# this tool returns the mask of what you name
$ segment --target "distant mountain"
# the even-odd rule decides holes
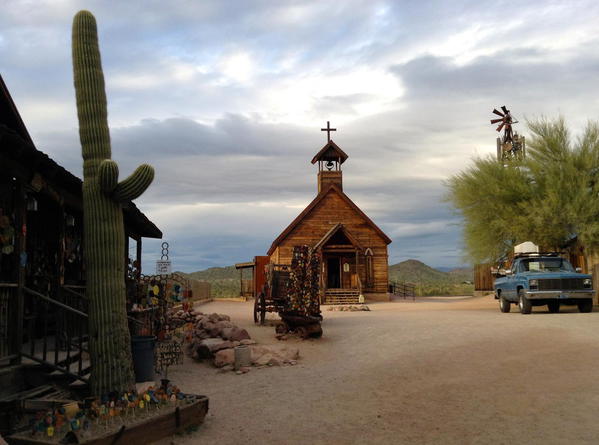
[[[423,283],[436,282],[442,282],[449,281],[449,277],[447,273],[435,269],[417,260],[411,259],[389,266],[389,281],[406,281]]]
[[[180,272],[182,275],[202,281],[206,281],[211,283],[211,294],[213,298],[226,297],[237,297],[240,291],[239,272],[233,264],[232,266],[220,267],[214,267],[203,270],[190,273],[184,273]],[[249,272],[245,271],[244,274],[244,279],[250,279]]]
[[[203,281],[208,281],[226,279],[239,278],[239,271],[235,269],[234,265],[230,266],[222,267],[212,267],[207,269],[186,274],[190,277]]]
[[[422,294],[434,294],[438,295],[455,293],[452,288],[464,282],[473,280],[473,270],[468,268],[461,268],[442,271],[431,267],[417,260],[411,259],[389,266],[389,281],[406,281],[423,285]],[[232,266],[214,267],[191,273],[180,273],[185,276],[212,283],[212,297],[231,297],[239,295],[239,271]],[[244,279],[251,278],[248,271],[244,271]],[[461,289],[455,292],[460,293]]]
[[[449,271],[448,273],[454,277],[459,281],[461,282],[468,281],[473,282],[474,278],[474,272],[473,268],[457,268]]]
[[[417,283],[432,284],[458,284],[467,281],[473,281],[473,270],[468,268],[462,268],[452,269],[445,271],[433,268],[417,260],[411,259],[389,266],[389,281],[405,281]]]

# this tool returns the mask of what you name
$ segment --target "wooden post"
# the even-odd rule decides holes
[[[125,232],[125,276],[124,278],[126,283],[127,277],[128,279],[129,265],[129,243],[130,245],[129,239],[129,235],[126,229]]]
[[[243,297],[243,269],[241,268],[239,269],[240,273],[240,297]]]
[[[26,249],[27,216],[26,203],[26,195],[23,184],[21,179],[18,179],[16,187],[15,211],[16,219],[15,223],[16,241],[15,257],[17,274],[17,289],[15,294],[16,300],[13,305],[15,312],[12,317],[14,321],[14,327],[13,352],[17,356],[11,360],[11,364],[20,364],[21,360],[22,344],[23,340],[24,294],[27,254]]]
[[[136,241],[136,251],[137,271],[137,280],[141,280],[142,266],[142,237],[140,236],[139,235]]]
[[[58,235],[58,256],[57,260],[58,276],[58,293],[64,284],[65,274],[65,264],[64,260],[65,252],[65,245],[66,241],[65,239],[66,233],[65,210],[63,204],[59,203],[59,208]]]
[[[355,260],[356,280],[356,284],[360,293],[361,293],[361,288],[360,284],[361,282],[359,275],[359,267],[358,260],[359,262],[358,253],[358,249],[356,249],[355,254]]]
[[[592,274],[593,288],[595,291],[595,299],[596,303],[599,303],[599,301],[597,298],[599,295],[599,263],[593,265]]]

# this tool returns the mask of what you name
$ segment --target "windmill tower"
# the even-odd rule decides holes
[[[517,159],[523,159],[526,153],[525,142],[525,138],[513,132],[512,125],[518,123],[518,121],[513,119],[510,111],[505,105],[501,107],[502,112],[494,108],[492,112],[501,118],[491,119],[491,124],[499,124],[495,131],[500,132],[503,130],[503,136],[497,138],[497,160],[504,163],[510,160]]]

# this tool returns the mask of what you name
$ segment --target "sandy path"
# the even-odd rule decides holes
[[[205,423],[196,434],[174,439],[177,444],[206,443],[231,444],[347,444],[351,443],[530,444],[597,443],[599,439],[599,422],[596,418],[599,405],[599,313],[579,314],[574,309],[558,314],[548,314],[544,308],[534,308],[533,315],[501,314],[491,297],[477,298],[442,298],[370,305],[372,312],[324,312],[324,337],[319,340],[287,340],[300,346],[301,360],[293,367],[255,369],[245,375],[223,374],[208,366],[188,361],[170,372],[173,381],[188,391],[209,395],[211,407]],[[275,343],[274,328],[253,326],[250,303],[219,302],[201,306],[201,311],[227,313],[261,343]]]

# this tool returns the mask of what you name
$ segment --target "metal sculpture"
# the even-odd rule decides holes
[[[499,124],[496,129],[497,133],[503,131],[503,135],[501,138],[497,138],[497,155],[499,161],[505,161],[511,159],[522,159],[525,154],[524,138],[513,132],[512,125],[519,122],[512,117],[510,110],[509,111],[505,105],[502,106],[500,111],[495,108],[491,111],[496,115],[500,116],[500,118],[490,119],[491,124]]]

